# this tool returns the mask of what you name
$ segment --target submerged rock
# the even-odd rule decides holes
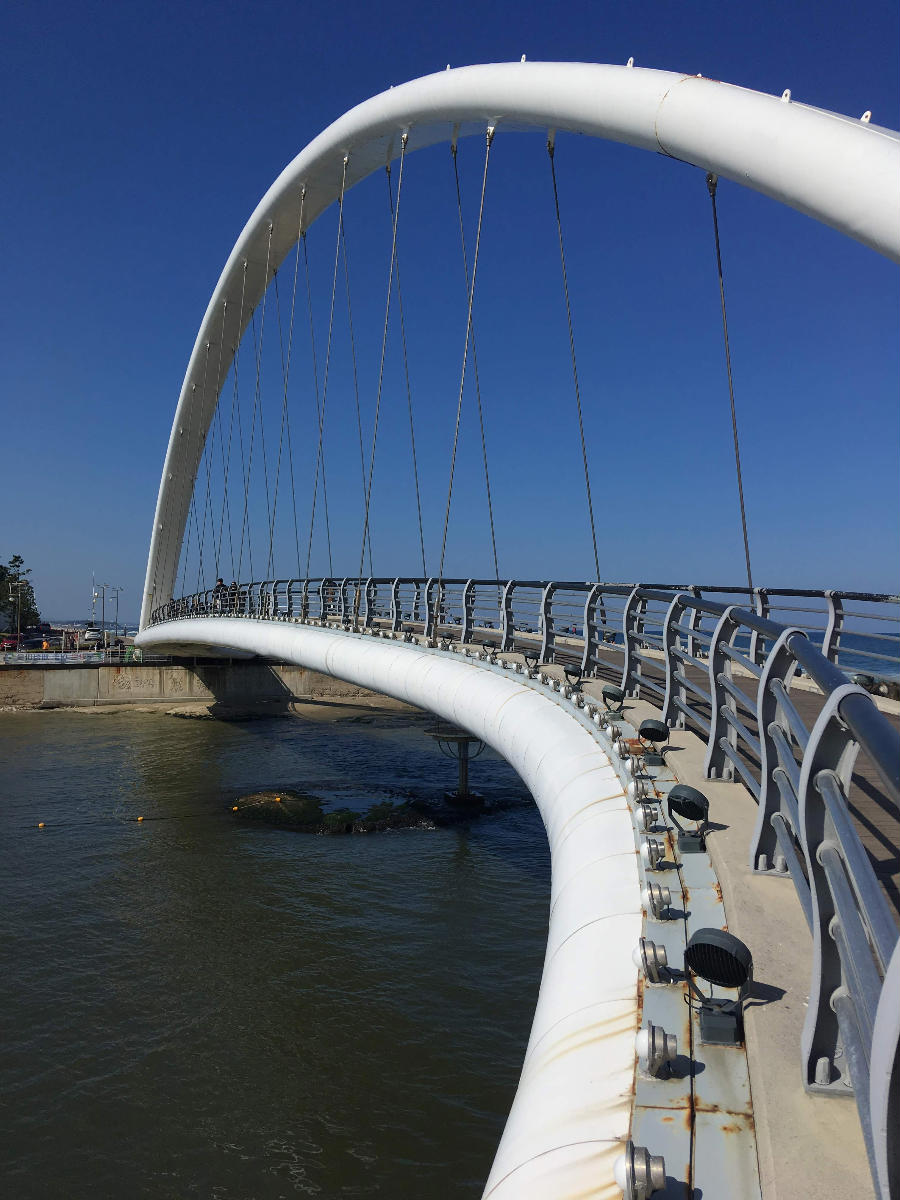
[[[280,792],[266,791],[240,797],[233,807],[235,815],[243,819],[256,820],[305,833],[332,836],[356,833],[385,832],[389,830],[410,828],[435,829],[435,823],[430,817],[407,803],[395,804],[390,801],[376,803],[363,813],[345,808],[326,812],[318,798],[308,794],[285,790]]]

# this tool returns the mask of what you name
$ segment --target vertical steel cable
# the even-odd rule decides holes
[[[248,264],[245,258],[243,265],[241,296],[237,329],[238,340],[234,348],[234,356],[232,366],[232,377],[233,385],[229,424],[228,448],[226,458],[226,470],[224,484],[224,493],[225,501],[219,535],[219,545],[220,551],[226,511],[228,518],[229,541],[232,581],[236,580],[236,573],[233,548],[233,541],[230,514],[230,502],[228,494],[228,481],[230,472],[235,409],[238,408],[238,425],[241,449],[242,475],[243,473],[243,456],[241,426],[239,407],[238,375],[240,348]]]
[[[323,482],[323,495],[325,486],[324,461],[324,432],[331,354],[333,331],[335,302],[341,239],[341,225],[348,160],[345,154],[343,161],[339,201],[339,212],[334,257],[333,274],[325,361],[322,390],[321,403],[318,407],[318,444],[317,461],[322,460]],[[309,565],[316,504],[316,489],[313,496],[307,563],[307,578],[309,571]],[[331,555],[330,528],[328,537],[329,553],[329,573],[333,574]]]
[[[204,448],[206,466],[206,491],[203,509],[202,533],[200,545],[200,561],[202,566],[207,524],[208,519],[212,524],[211,501],[211,463],[215,446],[215,427],[211,416]],[[204,371],[203,394],[202,407],[205,411],[206,399],[208,363],[209,359],[210,343],[207,343],[206,352],[206,363]],[[200,589],[198,581],[198,593]]]
[[[301,195],[301,207],[293,275],[287,351],[287,356],[285,353],[277,270],[274,275],[275,295],[283,380],[283,396],[274,493],[269,534],[268,573],[273,574],[273,543],[276,517],[283,444],[286,424],[288,428],[288,442],[289,438],[288,397],[288,385],[292,355],[295,309],[302,225],[304,191]],[[297,541],[296,505],[294,502],[294,520],[295,542]],[[293,495],[293,471],[291,462],[291,483]],[[298,572],[299,574],[299,547],[297,543]]]
[[[547,147],[550,165],[556,217],[568,328],[569,340],[575,393],[589,516],[595,565],[595,578],[598,582],[600,578],[598,552],[583,421],[583,417],[575,349],[574,336],[563,239],[554,156],[555,150],[553,138],[549,137]]]
[[[492,550],[495,569],[495,579],[499,586],[500,579],[492,502],[492,495],[489,475],[480,381],[478,368],[474,325],[471,330],[472,362],[480,429]],[[451,144],[451,149],[454,171],[466,292],[468,296],[469,282],[468,262],[461,200],[461,191],[458,171],[457,150],[457,143],[455,137]]]
[[[361,478],[363,502],[365,501],[366,483],[366,474],[358,380],[358,369],[352,313],[348,259],[345,226],[341,212],[341,238],[348,320],[353,376],[355,403],[361,467]],[[367,539],[370,577],[372,573],[372,561],[371,528]]]
[[[369,523],[371,496],[383,384],[385,357],[396,255],[397,231],[399,218],[406,147],[408,142],[408,132],[404,131],[401,136],[401,147],[397,197],[392,226],[392,241],[382,343],[373,427],[373,433],[369,464],[369,471],[365,499],[364,522],[362,536],[359,573],[358,577],[362,578]],[[357,629],[360,598],[360,591],[357,587],[354,600],[353,629]]]
[[[257,342],[255,334],[255,311],[254,315],[254,331],[256,372],[254,400],[251,418],[251,432],[244,489],[244,503],[238,565],[239,574],[241,570],[245,529],[247,533],[248,555],[251,580],[253,576],[252,549],[252,540],[248,523],[248,511],[249,491],[252,473],[257,411],[259,407],[261,371],[261,356],[263,343],[270,260],[274,224],[270,220],[268,230],[267,250],[262,295],[259,338]],[[265,456],[264,440],[262,436],[262,424],[260,420],[262,452]],[[266,482],[266,497],[268,510],[268,487]]]
[[[224,442],[222,429],[221,408],[219,401],[221,390],[224,383],[222,372],[222,363],[227,305],[227,299],[223,304],[216,378],[217,396],[215,415],[223,473],[224,477],[225,469]],[[219,547],[216,542],[214,518],[211,503],[210,508],[210,521],[215,558],[215,571],[217,579],[220,574],[220,562]]]
[[[395,264],[396,286],[407,397],[412,459],[417,510],[422,569],[423,577],[427,577],[427,573],[419,482],[414,427],[405,325],[400,278],[399,255]],[[386,172],[391,220],[393,225],[394,209],[390,162],[386,166]]]
[[[753,590],[749,544],[742,478],[731,361],[726,311],[724,285],[716,202],[717,176],[708,172],[706,179],[711,202],[723,328],[724,343],[729,391],[737,482],[738,488],[748,588],[751,599]]]
[[[489,160],[495,127],[489,126],[486,133],[486,145],[476,238],[472,268],[471,281],[468,291],[466,328],[454,435],[451,458],[449,482],[443,530],[438,581],[438,597],[440,597],[441,583],[443,573],[458,442],[462,401],[463,397],[472,324],[472,312],[480,247]]]
[[[329,576],[333,575],[332,555],[324,462],[321,441],[322,427],[314,330],[312,313],[311,290],[306,234],[302,234],[304,257],[306,286],[311,344],[317,418],[319,429],[319,439],[316,458],[312,507],[307,553],[305,576],[308,580],[311,555],[311,548],[318,488],[319,472],[321,466],[323,495],[326,523],[326,531],[329,565]]]

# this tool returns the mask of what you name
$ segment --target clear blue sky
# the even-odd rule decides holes
[[[898,127],[898,8],[880,0],[860,14],[844,3],[410,4],[186,3],[12,4],[0,19],[0,101],[5,116],[2,215],[4,312],[0,389],[3,437],[1,556],[21,553],[33,568],[39,604],[50,617],[87,613],[91,572],[123,587],[123,611],[136,616],[162,459],[183,374],[206,303],[234,240],[264,190],[305,143],[352,105],[389,86],[452,65],[531,58],[625,63],[702,74],[856,116],[871,108],[875,123]],[[638,151],[568,139],[560,144],[558,164],[604,578],[741,582],[742,558],[708,203],[702,172]],[[719,200],[754,573],[760,584],[898,590],[898,291],[895,265],[759,195],[722,183]],[[542,139],[509,135],[495,144],[475,314],[503,574],[592,577],[547,166]],[[441,151],[410,159],[400,240],[414,401],[420,425],[429,567],[436,563],[465,326],[450,166]],[[417,546],[399,346],[389,343],[384,435],[375,467],[375,574],[417,571]],[[360,338],[361,399],[370,424],[386,281],[386,205],[382,178],[348,198],[347,224]],[[326,437],[336,572],[355,573],[359,554],[359,463],[353,452],[347,328],[336,328]],[[468,390],[446,574],[491,573],[472,393]],[[309,235],[322,354],[334,223],[326,216]],[[308,364],[297,354],[292,409],[298,442],[311,431]],[[480,177],[481,147],[472,141],[460,153],[470,230]],[[262,373],[266,401],[276,413],[280,384],[273,358]],[[298,460],[300,525],[309,526],[309,483]],[[294,534],[279,526],[278,545],[290,573]],[[322,531],[314,541],[313,571],[326,569]]]

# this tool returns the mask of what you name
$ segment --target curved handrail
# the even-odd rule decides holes
[[[849,815],[848,791],[858,753],[864,754],[877,771],[886,795],[900,807],[900,736],[866,692],[840,669],[840,643],[823,630],[822,650],[814,645],[806,629],[780,624],[754,610],[712,599],[699,588],[541,581],[443,580],[439,598],[436,579],[395,578],[283,581],[284,586],[329,595],[361,586],[373,600],[364,622],[372,632],[485,645],[492,656],[515,650],[564,666],[586,678],[615,677],[632,697],[647,693],[670,725],[692,725],[705,739],[707,776],[742,781],[760,805],[748,857],[752,871],[791,876],[814,938],[813,975],[801,1049],[805,1084],[812,1093],[855,1094],[872,1170],[885,1200],[900,1195],[896,1159],[884,1145],[900,1091],[900,1031],[888,1009],[895,1001],[899,939],[895,919]],[[206,592],[169,602],[152,614],[151,623],[220,614]],[[791,684],[801,670],[822,694],[821,710],[810,729],[791,697]],[[768,595],[822,600],[832,621],[835,592],[758,590]],[[346,626],[345,605],[323,604],[310,622]],[[865,593],[841,594],[855,603],[897,604],[898,597]],[[413,609],[404,613],[398,600],[400,585],[414,589]],[[458,615],[443,609],[448,591],[465,606]],[[272,619],[303,623],[303,618],[272,611]],[[248,596],[268,585],[249,583],[237,590]],[[608,641],[615,615],[621,616],[621,632]],[[716,594],[740,594],[742,589],[710,588]]]

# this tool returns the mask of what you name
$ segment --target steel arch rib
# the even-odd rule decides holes
[[[256,208],[231,253],[208,306],[187,369],[172,428],[153,525],[140,626],[146,626],[151,610],[172,595],[194,480],[218,396],[240,338],[239,303],[246,262],[245,327],[271,276],[297,240],[300,190],[305,186],[304,229],[308,227],[338,196],[345,155],[349,188],[399,154],[401,133],[409,132],[408,150],[482,131],[490,124],[502,129],[540,128],[576,132],[625,143],[689,163],[752,188],[836,228],[898,262],[900,258],[900,134],[857,120],[709,79],[654,70],[593,64],[526,62],[472,66],[433,74],[394,88],[355,107],[321,133],[286,167]],[[220,376],[203,387],[204,359],[217,364],[219,340],[224,341]],[[264,271],[270,223],[272,236],[269,279]]]
[[[246,618],[211,617],[154,625],[138,636],[143,650],[193,654],[231,650],[301,665],[410,703],[463,727],[496,749],[516,770],[535,799],[546,829],[553,867],[547,947],[537,1004],[517,1092],[484,1191],[484,1200],[557,1200],[564,1196],[612,1196],[615,1192],[612,1169],[630,1129],[635,1065],[634,1038],[639,1021],[637,970],[631,956],[641,934],[640,880],[632,819],[623,788],[607,755],[587,728],[552,700],[513,675],[488,670],[454,654],[329,629]]]

